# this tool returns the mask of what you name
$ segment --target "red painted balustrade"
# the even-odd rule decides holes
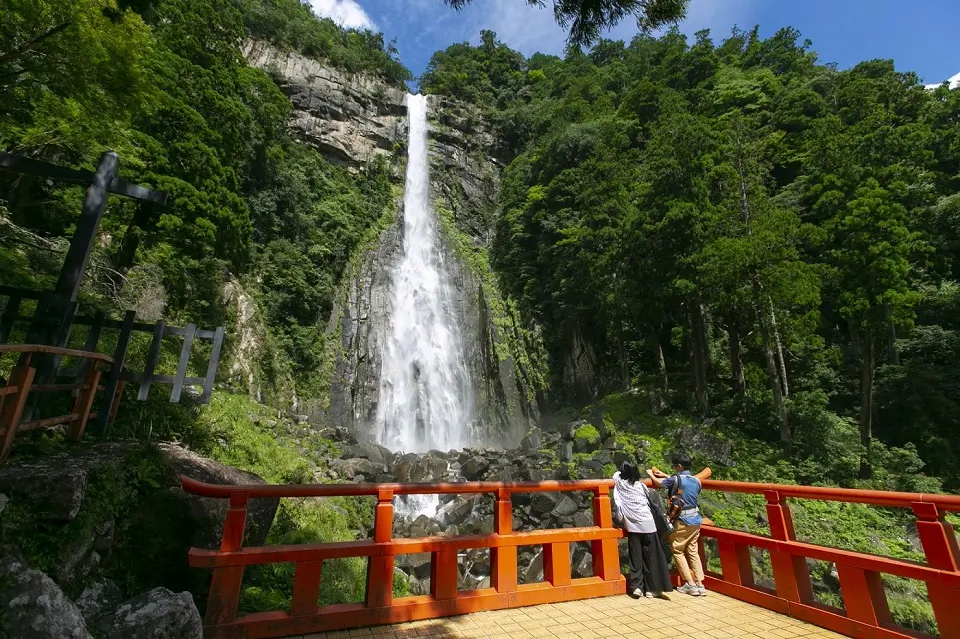
[[[206,639],[277,637],[620,594],[627,590],[620,571],[617,541],[624,534],[611,523],[610,480],[436,484],[264,485],[227,486],[205,484],[182,477],[184,491],[206,497],[230,499],[220,550],[190,549],[190,566],[214,569],[204,624]],[[707,588],[850,636],[878,638],[919,636],[893,624],[881,580],[881,573],[925,581],[942,639],[960,639],[960,551],[952,528],[943,513],[960,511],[960,496],[929,495],[716,481],[706,480],[705,489],[764,495],[771,533],[769,537],[704,525],[701,539],[716,538],[722,572],[707,575]],[[851,502],[913,509],[927,562],[918,564],[796,541],[787,497]],[[242,548],[242,540],[249,498],[295,498],[364,495],[377,497],[374,539],[345,542]],[[411,539],[393,539],[393,498],[398,495],[487,493],[496,496],[493,534]],[[594,523],[592,527],[517,532],[512,530],[512,493],[592,491]],[[296,564],[291,609],[237,616],[244,566],[284,562]],[[317,606],[323,561],[343,557],[368,557],[368,578],[365,603]],[[431,595],[393,598],[392,590],[395,555],[431,552]],[[473,548],[491,549],[491,588],[458,592],[457,552]],[[836,563],[846,611],[815,603],[806,558]],[[517,584],[517,547],[542,545],[545,581],[533,584]],[[594,577],[572,580],[569,549],[572,542],[591,542]],[[769,550],[775,581],[774,590],[755,585],[749,548]]]

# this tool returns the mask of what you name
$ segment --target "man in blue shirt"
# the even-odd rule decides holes
[[[700,480],[708,478],[710,474],[709,468],[695,476],[690,473],[691,459],[684,455],[675,455],[672,461],[675,473],[672,477],[654,467],[647,472],[655,486],[666,488],[671,497],[676,494],[683,502],[682,508],[674,524],[674,531],[670,537],[671,550],[678,570],[685,583],[677,591],[694,596],[703,596],[707,593],[703,585],[704,573],[699,551],[700,526],[703,521],[699,508],[699,496],[702,486]]]

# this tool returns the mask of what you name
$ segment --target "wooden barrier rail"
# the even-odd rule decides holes
[[[220,550],[190,549],[190,566],[214,568],[204,624],[206,638],[275,637],[438,617],[625,593],[625,581],[620,572],[617,539],[624,535],[612,522],[608,480],[525,483],[386,484],[268,486],[264,485],[225,486],[205,484],[182,477],[184,491],[207,497],[230,499]],[[266,497],[318,497],[368,495],[377,497],[373,540],[257,548],[241,548],[248,499]],[[493,534],[394,540],[392,534],[394,496],[412,494],[468,494],[486,493],[495,495]],[[517,532],[512,529],[512,493],[535,492],[593,491],[594,527]],[[290,610],[236,616],[244,566],[250,564],[293,562],[295,567],[292,603]],[[366,599],[364,603],[317,606],[323,560],[343,557],[368,557]],[[392,592],[395,555],[431,552],[431,595],[394,598]],[[491,588],[469,591],[458,591],[458,551],[474,548],[490,548]],[[518,584],[518,546],[543,545],[544,583]],[[594,577],[572,579],[569,544],[577,542],[591,542]]]
[[[220,550],[190,549],[190,566],[214,569],[204,625],[206,639],[274,637],[390,623],[625,593],[625,582],[620,573],[617,539],[624,534],[612,525],[609,494],[611,480],[557,481],[502,483],[297,485],[212,485],[181,478],[185,492],[230,500]],[[946,512],[960,512],[960,496],[838,489],[704,480],[704,489],[764,495],[771,533],[769,537],[704,525],[701,538],[717,539],[722,573],[707,573],[707,588],[853,637],[902,638],[920,636],[893,624],[880,577],[882,573],[925,581],[942,639],[960,639],[960,551],[951,525],[943,520]],[[850,502],[911,509],[917,517],[917,529],[928,561],[925,565],[796,541],[787,497]],[[368,495],[377,497],[373,540],[250,548],[242,548],[247,502],[254,498],[355,496]],[[392,538],[394,496],[414,494],[465,494],[488,493],[496,496],[493,534],[403,539]],[[512,531],[512,493],[593,491],[593,527],[518,532]],[[236,616],[244,566],[280,562],[295,563],[294,589],[290,610]],[[323,560],[344,557],[368,557],[368,579],[365,603],[317,606]],[[432,554],[430,595],[393,599],[391,590],[395,555],[428,552]],[[457,551],[473,548],[491,549],[491,589],[458,592]],[[806,558],[836,563],[846,610],[834,609],[815,603]],[[544,583],[517,585],[517,546],[543,545]],[[592,543],[594,577],[572,580],[569,544],[583,541]],[[776,588],[768,590],[754,583],[749,547],[769,550]]]
[[[703,481],[704,488],[729,492],[762,494],[766,501],[766,513],[770,528],[770,537],[708,526],[702,528],[701,545],[704,538],[716,538],[722,573],[708,573],[705,580],[710,589],[852,637],[902,639],[926,636],[894,624],[882,582],[883,574],[923,581],[926,585],[941,639],[960,639],[960,550],[953,527],[943,519],[946,512],[960,512],[960,496],[716,481]],[[925,565],[862,553],[798,542],[787,498],[826,500],[911,509],[915,516],[918,535],[926,557]],[[807,559],[833,562],[837,568],[844,610],[830,607],[815,602]],[[768,550],[776,588],[768,589],[754,584],[750,547]]]
[[[15,437],[18,432],[48,428],[68,423],[67,438],[73,440],[81,439],[90,418],[96,416],[91,412],[96,392],[104,389],[100,384],[101,371],[99,365],[113,365],[113,358],[102,354],[42,345],[0,345],[0,354],[15,353],[20,355],[19,361],[12,371],[6,386],[0,388],[0,463],[8,457]],[[37,369],[31,366],[31,359],[34,354],[79,358],[91,362],[82,382],[70,384],[32,384]],[[44,392],[77,392],[72,409],[69,414],[21,422],[29,394]],[[117,387],[112,403],[108,420],[112,420],[116,413],[122,387]]]

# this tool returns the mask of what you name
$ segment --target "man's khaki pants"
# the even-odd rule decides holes
[[[704,573],[699,553],[699,547],[700,525],[689,525],[678,520],[674,523],[675,529],[670,538],[671,550],[679,572],[685,583],[694,583],[703,584]]]

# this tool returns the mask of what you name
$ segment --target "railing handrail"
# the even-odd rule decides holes
[[[227,485],[211,484],[197,481],[181,475],[181,485],[186,492],[206,497],[228,498],[235,494],[245,494],[250,498],[294,498],[348,496],[376,496],[387,491],[394,495],[430,494],[483,494],[504,491],[509,493],[595,491],[612,488],[613,480],[575,480],[528,482],[485,482],[429,483],[287,484],[243,484]]]
[[[182,488],[187,492],[206,497],[227,498],[234,494],[245,494],[251,498],[289,498],[378,495],[382,491],[388,491],[395,495],[426,494],[476,494],[495,493],[502,490],[512,493],[543,492],[565,492],[610,489],[614,485],[611,479],[524,482],[403,483],[387,483],[276,485],[247,484],[243,485],[215,485],[181,477]],[[776,492],[784,497],[851,502],[879,506],[909,508],[915,503],[933,504],[944,510],[960,513],[960,495],[884,491],[712,480],[702,480],[703,489],[761,495],[767,492]]]
[[[67,357],[73,357],[93,360],[109,364],[113,364],[114,358],[104,354],[94,352],[43,345],[33,344],[4,344],[0,346],[0,354],[9,353],[37,353]]]

